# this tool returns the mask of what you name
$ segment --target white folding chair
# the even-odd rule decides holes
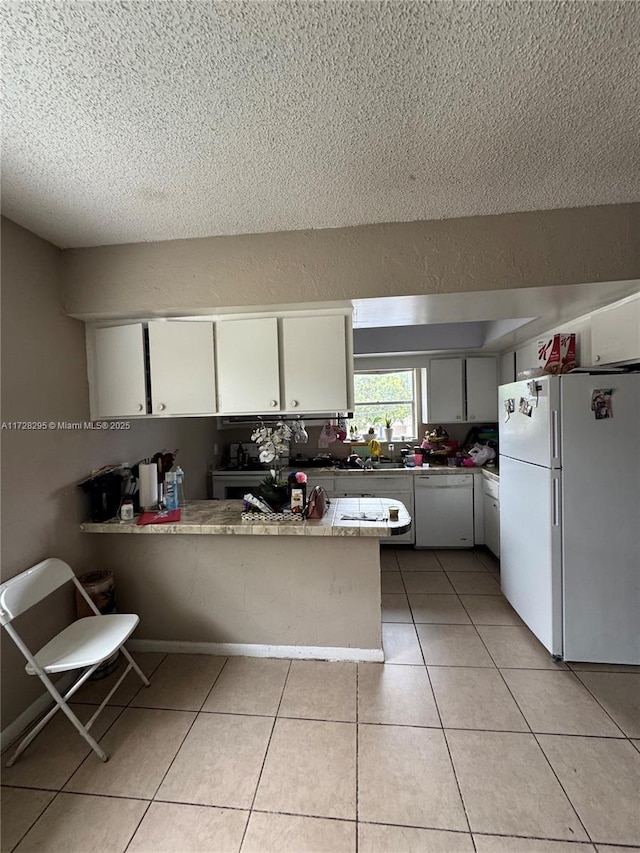
[[[102,615],[69,566],[59,558],[49,558],[0,585],[0,621],[27,660],[26,673],[39,677],[55,700],[55,705],[27,734],[7,762],[10,767],[58,710],[62,710],[102,761],[108,761],[108,756],[89,733],[89,729],[131,669],[135,671],[146,687],[149,681],[123,645],[140,622],[136,614],[116,614]],[[96,615],[79,619],[59,633],[36,653],[32,654],[11,624],[14,619],[45,598],[70,579]],[[105,660],[110,658],[118,649],[128,659],[128,666],[89,721],[84,726],[66,703]],[[48,675],[80,669],[85,670],[63,697]]]

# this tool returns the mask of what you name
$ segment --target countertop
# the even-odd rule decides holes
[[[102,523],[88,522],[81,524],[81,533],[119,533],[149,535],[194,534],[237,535],[361,536],[382,538],[401,534],[410,529],[412,520],[402,502],[384,498],[337,498],[331,500],[328,511],[323,519],[298,521],[292,519],[281,521],[245,521],[241,520],[242,500],[188,501],[182,511],[180,522],[139,526],[134,521],[122,521],[115,519]],[[380,516],[383,521],[361,520],[344,520],[342,516],[353,516],[361,513],[370,516]],[[399,507],[399,521],[390,522],[388,509],[393,506]]]
[[[287,476],[291,471],[304,471],[311,481],[316,477],[348,477],[355,474],[371,476],[381,475],[406,476],[411,476],[422,473],[437,474],[455,474],[483,473],[491,479],[499,480],[499,474],[497,468],[475,467],[451,467],[439,465],[430,466],[426,465],[419,467],[404,467],[382,466],[378,468],[366,468],[343,469],[331,467],[315,467],[311,468],[302,466],[298,468],[291,466],[283,469],[283,477]],[[238,470],[228,470],[218,469],[211,472],[212,477],[245,477],[249,476],[262,477],[268,473],[266,469],[262,471]]]

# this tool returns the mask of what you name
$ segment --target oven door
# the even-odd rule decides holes
[[[231,474],[227,472],[212,472],[210,480],[210,497],[214,499],[230,500],[231,499],[242,499],[247,492],[255,490],[260,484],[268,472],[264,471],[260,472],[244,472],[235,474]]]

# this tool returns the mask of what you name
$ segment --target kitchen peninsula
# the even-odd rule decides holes
[[[240,500],[187,502],[179,523],[139,526],[134,522],[85,523],[80,527],[84,533],[106,534],[100,550],[103,568],[113,571],[120,610],[138,613],[141,623],[131,646],[140,650],[371,661],[382,661],[379,538],[405,532],[411,526],[411,516],[400,502],[381,498],[333,499],[323,520],[263,522],[242,521]],[[399,507],[399,521],[389,521],[389,507]]]

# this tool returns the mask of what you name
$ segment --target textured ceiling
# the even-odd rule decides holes
[[[91,2],[3,0],[3,204],[6,215],[62,247],[441,218],[634,201],[640,199],[640,111],[639,104],[640,4],[635,2],[486,2],[230,2]]]

